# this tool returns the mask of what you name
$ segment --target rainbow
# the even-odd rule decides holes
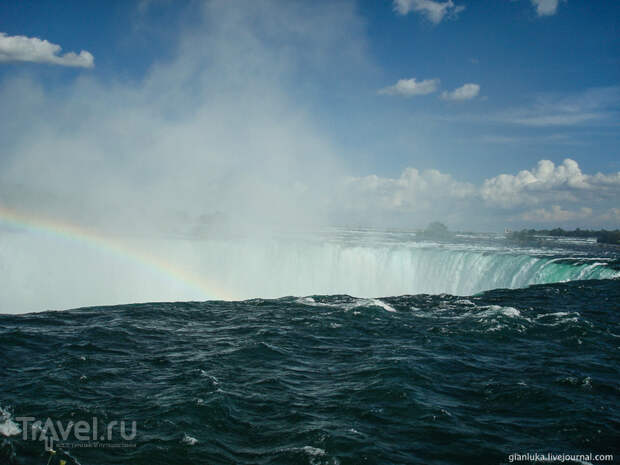
[[[112,236],[108,236],[82,226],[64,221],[39,217],[0,205],[0,223],[38,233],[43,233],[69,240],[127,259],[139,265],[175,281],[190,287],[204,297],[204,299],[234,300],[231,294],[213,279],[206,280],[204,277],[176,265],[152,253],[140,250]]]

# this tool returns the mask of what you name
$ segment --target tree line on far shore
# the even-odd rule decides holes
[[[588,238],[596,238],[597,242],[599,243],[620,245],[620,230],[596,230],[582,229],[578,228],[574,230],[565,230],[561,228],[543,229],[539,230],[531,229],[523,229],[520,231],[514,231],[507,234],[507,239],[514,240],[521,242],[528,242],[536,240],[536,236],[569,237]]]

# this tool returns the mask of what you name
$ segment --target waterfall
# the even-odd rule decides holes
[[[261,297],[278,297],[287,295],[346,294],[363,297],[370,297],[425,293],[433,294],[446,293],[457,295],[468,295],[495,288],[518,288],[530,285],[575,280],[612,278],[620,275],[619,271],[611,268],[604,262],[598,261],[530,255],[525,253],[508,253],[500,251],[462,250],[432,246],[358,245],[334,242],[312,243],[277,241],[267,244],[221,244],[216,248],[208,247],[205,256],[219,264],[211,272],[240,298]]]
[[[420,242],[409,236],[388,233],[313,235],[272,238],[244,238],[213,240],[190,238],[128,238],[111,236],[105,240],[82,240],[32,232],[0,235],[0,275],[4,283],[0,288],[0,314],[138,302],[265,298],[314,295],[345,294],[360,297],[379,297],[418,293],[468,295],[495,288],[517,288],[535,284],[575,280],[615,278],[620,272],[607,263],[615,257],[600,258],[597,254],[602,250],[591,245],[588,250],[508,249],[504,243],[477,238],[468,243],[434,244]]]

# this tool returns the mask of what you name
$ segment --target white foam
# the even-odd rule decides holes
[[[205,377],[209,379],[213,384],[214,385],[218,385],[219,383],[219,381],[215,376],[211,375],[206,371],[202,369],[199,370],[201,378],[202,377]]]
[[[374,306],[382,308],[389,312],[396,312],[396,310],[388,304],[379,299],[374,298],[370,299],[362,298],[357,298],[350,302],[317,302],[311,297],[303,297],[296,300],[296,302],[304,305],[322,307],[342,308],[347,311],[356,308],[368,306]]]
[[[188,435],[189,434],[184,434],[184,436],[181,443],[192,446],[198,443],[198,441],[197,439],[193,437]]]
[[[485,330],[485,332],[493,332],[503,330],[501,329],[505,328],[505,325],[499,324],[498,324],[494,326]]]
[[[297,299],[296,302],[300,304],[308,306],[325,307],[337,307],[340,305],[336,304],[326,303],[320,302],[316,302],[314,298],[310,297],[306,296],[308,297],[302,297]]]
[[[18,425],[13,422],[11,418],[11,414],[5,410],[0,407],[0,434],[6,437],[14,436],[20,434],[21,430]]]
[[[310,446],[305,446],[301,449],[307,454],[313,456],[324,456],[326,453],[326,451],[322,449]]]
[[[517,317],[521,316],[521,315],[520,311],[513,307],[502,307],[501,312],[504,315],[510,317]]]
[[[557,317],[561,317],[569,315],[571,313],[565,312],[553,312],[555,313],[550,313],[538,315],[536,318],[548,317],[553,316]]]
[[[521,315],[520,311],[513,307],[504,307],[496,305],[491,305],[487,307],[482,307],[488,309],[484,311],[477,314],[476,316],[483,317],[496,316],[501,315],[512,318],[520,317]]]
[[[590,389],[592,388],[591,379],[589,376],[585,378],[584,378],[581,384],[582,388],[586,389]]]
[[[373,304],[382,308],[389,312],[396,312],[396,310],[392,307],[379,299],[372,299],[372,304]]]
[[[537,323],[546,326],[556,326],[567,323],[574,323],[580,321],[580,314],[577,312],[555,312],[553,313],[547,313],[536,316],[536,320],[541,320]]]

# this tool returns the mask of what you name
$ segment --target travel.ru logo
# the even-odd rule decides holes
[[[37,440],[42,441],[47,451],[54,453],[54,447],[60,447],[65,449],[78,448],[112,448],[135,447],[135,443],[129,442],[136,438],[137,430],[137,421],[131,421],[130,428],[125,420],[113,421],[106,423],[100,423],[97,417],[93,417],[90,422],[84,420],[64,422],[47,418],[44,422],[33,417],[15,417],[15,421],[21,424],[22,439],[27,440]]]

